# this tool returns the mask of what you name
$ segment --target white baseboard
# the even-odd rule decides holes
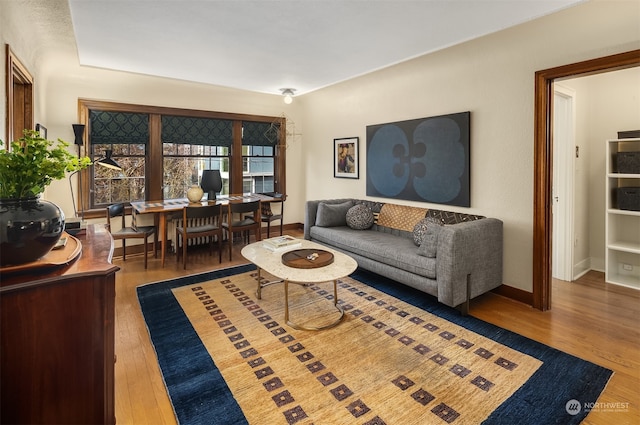
[[[573,270],[573,276],[572,280],[577,280],[588,272],[592,270],[602,272],[604,272],[604,260],[590,257],[574,265]]]

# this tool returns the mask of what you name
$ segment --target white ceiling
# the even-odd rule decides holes
[[[516,25],[576,4],[583,0],[217,0],[68,0],[81,65],[194,81],[265,93],[280,93],[280,88],[293,88],[302,94],[346,80],[431,52]]]

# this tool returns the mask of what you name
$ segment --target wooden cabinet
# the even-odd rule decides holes
[[[83,236],[78,237],[82,244],[82,253],[72,264],[56,268],[14,274],[0,274],[0,323],[1,359],[0,390],[1,422],[7,424],[27,423],[32,424],[115,424],[114,397],[114,358],[115,272],[120,269],[112,264],[113,240],[103,225],[90,225]]]
[[[606,241],[605,264],[605,278],[606,282],[640,289],[640,211],[620,208],[622,201],[619,197],[618,188],[629,187],[640,188],[640,174],[628,173],[618,169],[618,153],[623,152],[635,152],[640,151],[640,139],[629,139],[607,140],[606,190],[606,214],[605,233]]]

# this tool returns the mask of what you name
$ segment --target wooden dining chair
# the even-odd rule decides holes
[[[254,229],[256,242],[261,240],[261,200],[249,202],[229,202],[227,209],[227,213],[225,221],[223,221],[222,227],[226,230],[229,248],[229,259],[232,260],[233,242],[233,234],[239,231],[242,235],[247,234]],[[234,213],[240,217],[234,221]]]
[[[213,245],[216,238],[218,245],[219,261],[221,264],[222,254],[222,208],[220,204],[207,205],[185,206],[182,211],[182,226],[176,226],[176,259],[178,262],[181,256],[183,260],[183,269],[186,269],[188,240],[196,238],[209,238],[209,242],[210,256],[213,252]]]
[[[280,237],[283,233],[283,225],[284,203],[285,199],[283,195],[274,193],[265,193],[265,195],[270,196],[276,198],[276,200],[267,203],[267,202],[262,203],[261,208],[261,222],[267,223],[267,238],[271,237],[270,236],[270,227],[272,222],[279,220],[280,228]],[[274,212],[272,209],[273,204],[278,205],[279,203],[279,209]]]
[[[149,236],[154,235],[154,240],[153,245],[154,257],[157,258],[157,232],[155,226],[127,226],[125,221],[126,215],[126,209],[123,203],[111,205],[106,208],[107,228],[114,240],[122,240],[123,254],[123,261],[126,261],[126,239],[144,239],[144,268],[147,268],[148,258],[148,240]],[[121,217],[121,228],[118,230],[113,230],[110,220],[119,217]]]

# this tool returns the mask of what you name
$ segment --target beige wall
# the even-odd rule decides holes
[[[471,208],[446,208],[496,217],[504,220],[504,283],[531,292],[532,286],[533,185],[533,134],[534,72],[544,69],[640,48],[640,2],[593,1],[519,26],[432,54],[304,96],[305,151],[307,175],[306,198],[313,199],[348,196],[366,197],[365,131],[367,125],[467,111],[471,111]],[[360,136],[361,179],[357,180],[333,179],[331,156],[333,138]]]
[[[446,208],[497,217],[505,222],[505,256],[504,283],[530,292],[532,285],[533,133],[533,75],[538,70],[640,48],[640,3],[636,1],[614,1],[594,0],[553,15],[299,97],[288,107],[278,97],[165,79],[80,67],[74,49],[50,49],[42,57],[47,63],[39,67],[34,63],[38,44],[26,38],[19,26],[13,24],[20,13],[18,2],[0,0],[0,41],[11,44],[28,67],[37,70],[37,122],[44,122],[52,136],[72,140],[71,124],[77,120],[77,97],[126,102],[277,116],[284,112],[295,121],[297,136],[290,139],[287,155],[288,195],[286,223],[303,221],[304,200],[348,196],[364,198],[366,169],[365,130],[367,125],[471,110],[471,208]],[[360,136],[360,180],[333,179],[333,138]],[[69,212],[71,207],[66,183],[59,182],[45,194]],[[3,132],[5,111],[1,108]]]

